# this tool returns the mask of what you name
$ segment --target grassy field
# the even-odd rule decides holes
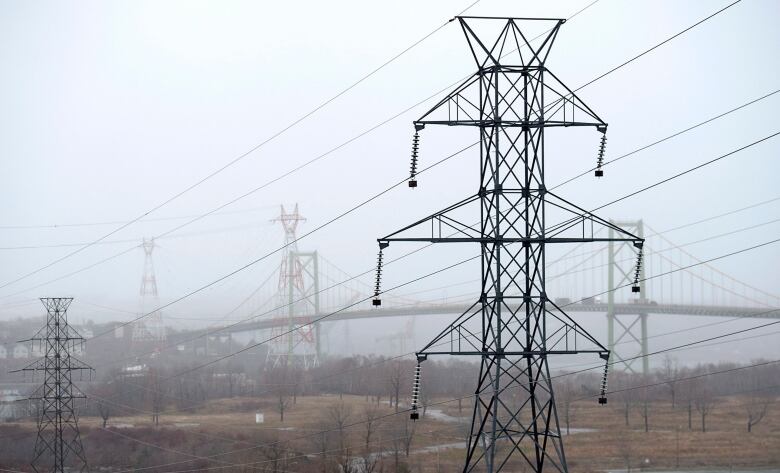
[[[368,457],[369,452],[383,452],[381,458],[375,455],[370,459],[386,471],[444,472],[458,470],[464,458],[465,425],[451,419],[460,416],[457,402],[439,405],[417,423],[407,422],[408,413],[394,414],[395,410],[385,402],[377,404],[364,397],[350,396],[300,397],[286,408],[284,423],[279,419],[278,400],[271,398],[236,398],[214,401],[194,412],[162,415],[156,426],[149,415],[110,417],[107,431],[102,429],[102,418],[82,416],[80,423],[92,467],[135,467],[173,463],[178,468],[195,470],[219,466],[219,471],[339,471],[325,466],[329,462],[346,462],[343,452],[348,449],[351,458]],[[693,430],[688,429],[687,405],[673,410],[668,402],[650,404],[648,412],[649,432],[645,432],[644,420],[638,407],[631,407],[627,427],[622,404],[599,406],[593,400],[574,403],[571,435],[564,435],[567,459],[572,472],[588,472],[632,468],[693,470],[702,468],[747,469],[780,466],[780,405],[773,406],[764,420],[747,433],[744,399],[727,398],[717,401],[707,419],[707,432],[701,432],[701,417],[693,410]],[[3,425],[1,435],[12,431],[30,434],[17,444],[21,450],[31,449],[35,426],[32,422]],[[24,461],[3,459],[5,468],[24,468]],[[265,414],[265,423],[255,424],[255,414],[259,410]],[[368,416],[375,418],[369,436],[364,421]],[[463,402],[462,415],[469,416],[471,407]],[[330,430],[325,440],[321,434],[311,435],[322,430]],[[228,451],[236,453],[202,459]],[[510,471],[524,471],[519,464]],[[170,468],[146,471],[178,471]],[[236,465],[253,462],[253,467]]]

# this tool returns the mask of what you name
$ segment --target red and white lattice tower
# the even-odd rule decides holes
[[[144,238],[140,246],[144,251],[144,263],[143,274],[140,288],[141,304],[141,313],[146,314],[150,311],[155,311],[136,322],[133,325],[132,341],[136,344],[145,344],[152,343],[158,345],[165,340],[166,335],[161,311],[155,309],[159,306],[158,291],[153,261],[153,251],[156,246],[154,238]]]
[[[279,217],[270,221],[281,223],[285,233],[285,245],[279,271],[278,293],[277,294],[279,311],[275,316],[275,325],[272,331],[272,340],[269,347],[267,364],[272,367],[283,366],[293,362],[306,368],[316,366],[319,362],[319,326],[311,323],[319,311],[318,257],[316,252],[299,252],[297,245],[297,225],[306,220],[300,215],[297,203],[293,211],[288,213],[282,205]]]

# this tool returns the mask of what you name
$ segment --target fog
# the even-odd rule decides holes
[[[478,150],[468,151],[421,175],[417,190],[399,186],[332,223],[319,227],[407,176],[412,122],[474,67],[458,23],[450,23],[393,62],[308,117],[308,113],[468,6],[468,2],[116,2],[4,2],[0,19],[0,53],[4,66],[0,81],[0,196],[0,320],[43,316],[38,297],[67,296],[76,298],[68,314],[75,323],[131,320],[143,310],[139,290],[144,262],[141,239],[156,237],[155,272],[165,324],[178,330],[230,322],[258,314],[251,304],[228,314],[279,268],[284,234],[276,218],[282,204],[290,211],[296,203],[306,220],[299,225],[299,251],[316,251],[344,273],[354,276],[374,268],[377,238],[476,192]],[[776,90],[778,86],[780,32],[776,27],[779,3],[762,0],[743,3],[582,90],[579,95],[609,124],[607,159],[614,158]],[[719,8],[715,2],[624,2],[601,0],[562,26],[547,66],[574,89]],[[651,231],[663,231],[777,197],[779,140],[771,139],[695,172],[601,210],[602,218],[642,219]],[[780,93],[607,167],[602,180],[586,176],[557,189],[558,193],[588,210],[774,133]],[[670,232],[668,239],[680,245],[750,226],[757,227],[685,247],[700,260],[711,258],[778,238],[778,201]],[[377,338],[405,330],[406,318],[330,323],[326,337],[334,353],[398,353],[399,347]],[[547,135],[547,181],[552,186],[594,166],[598,141],[596,134],[564,131]],[[713,262],[711,266],[752,287],[776,294],[780,245],[774,244]],[[431,301],[477,296],[479,269],[476,261],[397,290]],[[383,283],[389,288],[478,253],[468,244],[426,249],[386,269]],[[521,2],[483,0],[468,11],[472,15],[566,17],[586,6],[587,2]],[[431,127],[423,132],[420,157],[423,168],[477,140],[472,129]],[[690,362],[778,356],[776,334],[754,340],[679,354]],[[650,315],[650,335],[718,321],[705,317]],[[413,342],[406,341],[406,352],[426,342],[451,316],[416,317]],[[606,333],[603,314],[576,314],[577,320],[603,338]],[[690,340],[691,331],[651,343],[660,349]],[[239,161],[184,194],[177,194],[239,157]],[[390,246],[388,258],[417,248],[412,244]],[[704,337],[724,332],[725,326],[692,332]],[[729,331],[757,324],[749,320],[727,325]],[[576,300],[589,292],[574,289],[563,296]],[[143,219],[112,232],[142,214]],[[253,260],[258,262],[220,280]],[[360,279],[371,285],[372,273]]]

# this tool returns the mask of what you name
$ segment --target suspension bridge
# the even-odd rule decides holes
[[[630,290],[636,255],[627,243],[582,244],[547,263],[547,275],[550,311],[560,307],[570,313],[605,314],[609,346],[619,369],[647,373],[649,369],[646,355],[650,350],[648,338],[648,316],[699,316],[745,318],[780,318],[780,296],[742,282],[698,258],[688,248],[699,241],[679,245],[641,220],[611,222],[646,239],[639,294]],[[472,291],[453,296],[424,299],[420,295],[440,288],[408,294],[392,292],[383,295],[381,307],[372,307],[369,300],[374,291],[368,276],[354,277],[316,251],[302,252],[294,247],[283,255],[281,265],[230,313],[242,313],[245,321],[199,330],[180,332],[179,336],[190,339],[202,336],[228,336],[243,333],[259,334],[259,338],[273,338],[268,352],[276,364],[287,356],[302,359],[306,365],[316,364],[318,358],[324,354],[320,338],[323,324],[355,320],[394,317],[422,317],[434,315],[459,314],[468,311],[478,296]],[[458,282],[445,287],[450,288],[479,282],[475,280]],[[289,231],[286,238],[295,238]]]

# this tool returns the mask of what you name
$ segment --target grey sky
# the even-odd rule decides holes
[[[63,2],[0,2],[0,55],[4,66],[0,81],[1,226],[129,220],[248,150],[465,8],[468,2]],[[770,0],[745,0],[734,8],[582,91],[582,98],[609,123],[608,159],[779,88],[776,21],[780,4]],[[423,105],[323,159],[226,209],[248,211],[207,218],[179,231],[190,236],[160,240],[155,256],[161,299],[167,302],[279,246],[282,230],[270,223],[280,204],[299,203],[307,231],[406,175],[413,119],[426,110]],[[472,72],[473,65],[457,25],[452,23],[407,54],[289,132],[149,217],[194,215],[206,212],[314,157]],[[632,2],[601,0],[562,28],[548,66],[574,88],[723,6],[728,2]],[[599,212],[606,218],[642,218],[657,231],[777,196],[779,137],[677,181]],[[778,95],[608,168],[604,179],[582,178],[558,191],[588,209],[777,131]],[[377,237],[475,191],[475,153],[462,155],[421,178],[415,192],[402,187],[300,243],[301,249],[315,249],[349,273],[363,272],[374,264]],[[93,263],[135,245],[128,242],[96,246],[31,277],[0,290],[0,319],[41,313],[33,298],[65,294],[75,296],[74,316],[99,320],[126,319],[129,315],[82,304],[90,302],[136,313],[143,254],[139,249],[59,282],[6,297]],[[234,306],[275,268],[277,256],[168,310],[169,315],[207,319]],[[549,134],[547,164],[549,183],[554,184],[594,165],[598,135],[573,133]],[[50,245],[91,241],[118,225],[0,230],[1,247]],[[717,267],[750,284],[777,293],[777,245],[715,263]],[[512,16],[568,16],[590,2],[521,2],[482,0],[469,14]],[[780,201],[737,215],[674,232],[669,237],[678,244],[777,218]],[[0,284],[10,281],[75,249],[0,250]],[[476,248],[449,248],[422,253],[397,270],[387,272],[387,284],[398,283],[476,252]],[[425,129],[420,150],[423,167],[477,139],[471,130]],[[689,247],[703,259],[778,237],[779,223]],[[138,222],[107,240],[138,240],[164,232],[184,220]],[[417,290],[470,279],[468,268],[416,285]],[[412,248],[393,248],[397,255]]]

